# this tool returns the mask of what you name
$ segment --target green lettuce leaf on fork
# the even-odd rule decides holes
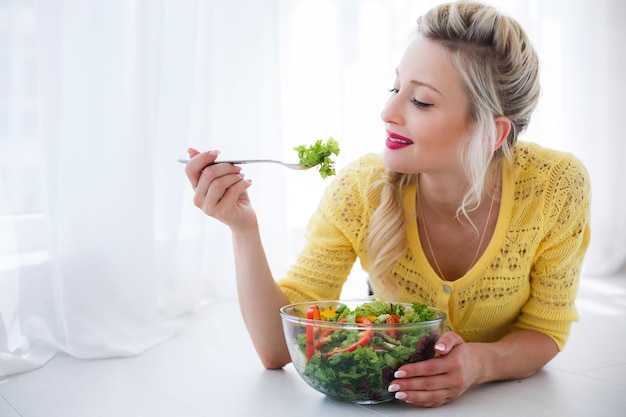
[[[318,140],[311,146],[301,145],[293,148],[298,152],[299,163],[309,167],[318,166],[318,170],[322,178],[326,178],[329,176],[335,175],[334,161],[331,159],[331,155],[338,155],[340,151],[339,146],[337,141],[331,137],[325,142]]]

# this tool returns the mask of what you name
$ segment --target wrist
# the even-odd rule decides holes
[[[234,240],[245,240],[260,234],[259,229],[257,217],[254,215],[252,215],[247,218],[239,222],[235,223],[229,225],[230,230]]]
[[[476,369],[475,370],[475,377],[474,384],[481,384],[499,379],[495,375],[494,371],[497,367],[497,365],[500,356],[492,344],[488,343],[468,343],[475,352],[473,356],[477,358],[475,362]]]

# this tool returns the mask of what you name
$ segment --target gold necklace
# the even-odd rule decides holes
[[[434,252],[430,239],[427,228],[420,196],[420,190],[418,185],[417,196],[418,204],[424,228],[424,232],[429,249],[437,270],[440,276],[443,280],[448,281],[448,280],[443,273],[440,267]],[[488,214],[479,244],[466,272],[473,266],[477,258],[485,238],[487,227],[488,227],[494,204],[496,192],[495,190],[492,197]]]

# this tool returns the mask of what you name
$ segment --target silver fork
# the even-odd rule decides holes
[[[310,168],[315,165],[307,165],[295,163],[286,163],[278,160],[268,159],[252,159],[250,160],[219,160],[214,162],[210,165],[221,163],[228,163],[237,165],[241,164],[260,163],[274,163],[279,164],[287,168],[295,170],[305,170]],[[186,164],[190,161],[187,159],[178,159],[178,162]]]

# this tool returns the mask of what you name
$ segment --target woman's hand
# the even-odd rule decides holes
[[[435,350],[440,356],[432,359],[400,367],[395,374],[396,379],[389,385],[389,390],[396,393],[396,398],[423,407],[437,407],[455,400],[472,385],[487,382],[526,378],[536,373],[558,353],[558,346],[551,337],[538,331],[518,329],[509,333],[497,341],[489,343],[465,343],[459,335],[453,332],[444,333],[435,345]]]
[[[211,165],[216,159],[219,153],[216,151],[200,152],[194,149],[188,149],[190,160],[186,166],[185,172],[195,192],[194,199],[194,204],[206,214],[219,220],[227,225],[232,229],[240,229],[256,223],[256,217],[246,191],[251,186],[251,181],[244,178],[240,167],[229,164],[217,164]]]
[[[411,404],[423,407],[437,407],[453,401],[468,389],[478,378],[482,361],[479,356],[479,349],[475,349],[475,345],[465,343],[457,333],[449,332],[441,336],[435,346],[435,350],[440,356],[432,359],[402,366],[395,372],[396,379],[389,385],[389,391],[396,392],[396,398]]]

